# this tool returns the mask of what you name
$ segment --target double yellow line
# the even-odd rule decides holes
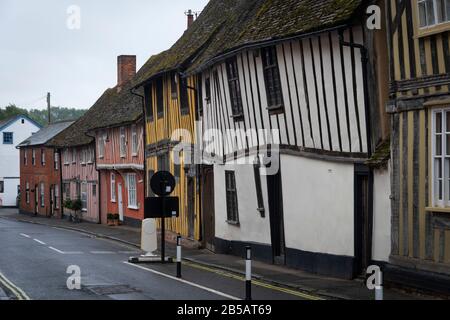
[[[295,296],[307,300],[324,300],[324,298],[317,296],[286,288],[277,286],[264,282],[257,280],[252,280],[252,284],[258,286],[268,289],[281,292]],[[241,276],[217,269],[204,266],[196,263],[183,261],[183,264],[187,266],[205,271],[211,272],[225,277],[231,278],[236,280],[245,281],[245,277]]]
[[[0,284],[1,284],[14,294],[18,300],[31,300],[27,294],[21,289],[15,285],[10,281],[1,273],[0,274]]]

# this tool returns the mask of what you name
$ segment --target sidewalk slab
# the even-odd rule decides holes
[[[363,279],[347,280],[331,278],[312,274],[282,266],[273,265],[257,261],[252,261],[252,269],[254,278],[271,284],[317,295],[330,299],[361,300],[374,300],[374,292],[367,289]],[[33,223],[83,232],[100,238],[104,238],[120,242],[131,246],[140,247],[141,233],[140,229],[123,226],[113,227],[85,222],[76,224],[63,219],[51,219],[43,217],[37,217],[19,214],[17,209],[0,209],[0,218],[12,219],[18,221]],[[239,257],[228,255],[216,254],[204,249],[183,248],[183,259],[191,262],[245,276],[245,261]],[[396,289],[385,288],[384,295],[386,300],[408,300],[435,299],[435,297],[404,292]],[[166,241],[166,251],[168,255],[176,256],[176,247],[174,243]]]

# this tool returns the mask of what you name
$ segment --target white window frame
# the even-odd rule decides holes
[[[128,201],[128,208],[133,209],[138,209],[137,192],[137,177],[135,173],[131,173],[127,174],[127,181]]]
[[[26,149],[24,149],[24,165],[27,166],[28,166],[28,150]]]
[[[46,166],[46,153],[44,149],[41,149],[41,164],[42,166]]]
[[[82,205],[82,210],[83,212],[87,212],[88,198],[87,186],[87,182],[85,181],[81,183],[81,189],[80,187],[81,192],[80,193],[81,197],[80,197]]]
[[[59,196],[60,198],[59,186],[57,183],[54,187],[55,209],[59,209],[59,203],[60,201]]]
[[[41,182],[40,185],[40,205],[43,209],[45,206],[45,186],[44,182]]]
[[[120,156],[123,158],[125,158],[127,154],[126,145],[126,132],[125,127],[120,127]]]
[[[105,150],[105,143],[106,141],[105,137],[105,133],[101,133],[99,134],[98,145],[98,154],[100,159],[102,159],[104,158]]]
[[[132,125],[131,130],[132,149],[132,156],[136,157],[138,154],[138,140],[137,127],[136,125]]]
[[[54,168],[56,171],[59,170],[59,156],[58,152],[55,151],[54,154]]]
[[[450,139],[450,122],[447,129],[446,118],[447,120],[447,113],[450,113],[450,107],[446,107],[433,110],[432,113],[432,152],[431,157],[432,171],[432,192],[433,206],[443,208],[450,207],[450,144],[447,149],[447,135]],[[441,126],[442,133],[436,133],[436,118],[437,114],[441,114]],[[441,136],[441,155],[436,155],[437,137]],[[437,161],[440,161],[441,173],[442,177],[438,177],[437,170],[439,166],[437,166]],[[439,183],[442,184],[442,197],[440,196]],[[446,170],[446,161],[448,163],[448,167]]]
[[[77,151],[78,150],[74,149],[72,151],[72,164],[76,164],[77,162]]]
[[[69,154],[69,149],[65,149],[64,154],[64,165],[69,165],[70,161],[68,160],[70,159]]]
[[[26,194],[26,204],[30,204],[30,186],[29,182],[26,182],[26,186],[25,190]]]
[[[116,178],[114,173],[111,173],[110,178],[110,183],[111,201],[112,203],[116,203],[117,199],[116,190]]]
[[[32,149],[32,165],[35,166],[36,164],[36,150],[34,149]]]
[[[84,147],[82,150],[81,148],[80,157],[80,164],[82,165],[86,165],[86,150]]]
[[[439,22],[438,20],[439,14],[437,2],[441,1],[443,6],[450,5],[450,3],[448,4],[447,5],[447,0],[432,0],[433,6],[434,23],[432,24],[428,24],[428,21],[425,21],[426,25],[422,26],[421,25],[422,21],[420,12],[421,13],[420,9],[422,2],[425,6],[425,10],[427,10],[427,8],[426,3],[431,0],[417,0],[417,13],[418,17],[417,17],[419,25],[419,28],[423,30],[425,29],[432,28],[436,26],[448,23],[450,23],[450,17],[446,17],[445,20]],[[427,17],[427,11],[425,11],[425,19],[428,20]],[[447,9],[443,11],[447,12]]]

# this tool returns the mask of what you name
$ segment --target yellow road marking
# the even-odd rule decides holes
[[[252,280],[252,284],[258,286],[263,287],[268,289],[285,293],[309,300],[324,300],[322,297],[315,296],[298,291],[277,286],[273,285],[257,280]],[[190,262],[185,262],[184,260],[183,264],[187,266],[206,271],[218,274],[219,275],[241,281],[245,281],[245,277],[241,276],[217,269],[212,268]]]
[[[16,296],[18,300],[31,300],[25,292],[21,289],[15,285],[10,281],[1,273],[0,274],[0,282]]]

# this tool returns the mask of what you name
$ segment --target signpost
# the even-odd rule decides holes
[[[178,197],[168,197],[174,190],[176,185],[176,181],[174,177],[170,172],[164,171],[159,171],[151,177],[150,185],[154,194],[160,197],[158,198],[147,198],[145,205],[145,218],[161,218],[161,262],[165,264],[165,219],[168,217],[179,217],[179,201]]]

